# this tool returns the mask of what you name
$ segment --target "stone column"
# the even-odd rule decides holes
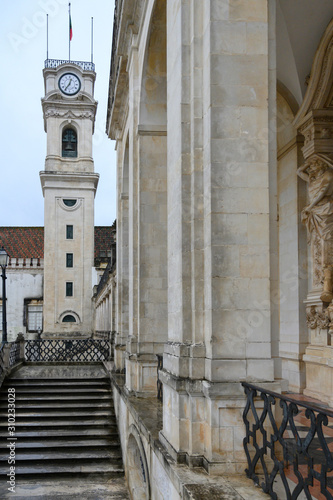
[[[240,382],[244,380],[270,384],[274,381],[270,331],[269,204],[268,119],[267,89],[268,85],[268,20],[267,1],[229,0],[196,1],[170,0],[168,4],[168,39],[172,39],[168,56],[168,274],[169,279],[168,342],[164,350],[163,391],[163,430],[159,437],[175,458],[205,465],[207,469],[233,473],[243,471],[245,459],[242,443],[244,432],[242,417],[244,398]],[[259,316],[260,326],[251,328]],[[202,92],[198,91],[202,79]]]
[[[166,1],[150,2],[148,9],[152,9],[151,19],[147,11],[147,22],[140,38],[137,57],[141,64],[138,81],[139,87],[137,118],[133,131],[137,156],[137,174],[133,184],[136,189],[136,198],[133,202],[133,208],[136,212],[137,219],[136,248],[137,269],[136,280],[136,296],[130,297],[130,309],[132,300],[136,300],[137,314],[137,333],[135,339],[127,343],[126,376],[127,389],[136,393],[147,392],[156,393],[157,365],[157,354],[161,354],[167,337],[167,247],[167,178],[166,97],[167,93],[166,82]],[[133,199],[130,193],[130,204]],[[132,244],[130,240],[130,248],[132,251]]]
[[[128,271],[129,281],[128,285],[129,321],[129,330],[126,345],[125,363],[126,377],[126,388],[130,391],[135,390],[136,360],[138,337],[138,317],[139,313],[138,302],[138,286],[139,268],[138,264],[139,252],[139,219],[138,206],[139,194],[138,190],[139,182],[139,165],[137,133],[138,123],[140,89],[139,84],[140,75],[138,57],[138,49],[133,40],[133,42],[128,63],[129,89],[129,109],[128,113],[129,135],[129,215],[128,223],[129,231],[129,238],[128,242],[129,250],[129,258]]]
[[[117,311],[114,359],[115,365],[115,370],[123,372],[125,369],[125,355],[126,343],[129,332],[129,250],[128,246],[129,236],[129,145],[128,137],[124,136],[121,140],[117,141],[117,202],[117,260],[117,286],[116,290],[117,298]]]

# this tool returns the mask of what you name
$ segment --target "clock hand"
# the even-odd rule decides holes
[[[67,89],[71,84],[72,80],[71,77],[68,84],[65,88],[66,91]]]

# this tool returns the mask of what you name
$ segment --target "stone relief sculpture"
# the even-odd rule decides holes
[[[328,156],[321,154],[315,154],[306,161],[304,165],[299,168],[297,172],[300,177],[308,183],[308,191],[310,204],[302,210],[302,222],[306,225],[308,234],[308,241],[312,248],[313,263],[314,267],[313,272],[313,284],[316,289],[323,285],[323,290],[320,296],[321,300],[326,303],[330,303],[333,299],[332,284],[333,254],[333,163]]]

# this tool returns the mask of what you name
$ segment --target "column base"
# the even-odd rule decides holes
[[[119,373],[125,373],[125,357],[126,345],[118,344],[116,344],[114,348],[114,371],[118,372]]]
[[[142,395],[145,393],[149,395],[157,395],[157,360],[156,355],[151,355],[147,354],[143,355],[133,355],[126,352],[125,364],[126,380],[125,387],[127,392],[131,394]]]
[[[318,399],[322,402],[326,403],[331,406],[333,406],[333,346],[327,346],[311,345],[306,348],[306,353],[303,357],[303,361],[305,362],[306,372],[306,387],[304,390],[304,395]]]
[[[163,429],[160,433],[160,439],[168,452],[177,463],[185,463],[192,467],[203,466],[210,474],[242,474],[247,466],[247,461],[243,446],[243,441],[245,434],[243,415],[246,399],[243,388],[239,382],[210,382],[204,379],[200,380],[193,380],[177,377],[162,369],[160,373],[160,378],[163,383]],[[263,382],[259,385],[264,388],[280,392],[280,386],[278,382]]]

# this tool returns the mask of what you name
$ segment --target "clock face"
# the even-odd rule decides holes
[[[71,73],[64,73],[59,80],[59,87],[62,92],[67,95],[74,95],[79,92],[79,91],[81,87],[81,83],[78,77],[75,75]]]

